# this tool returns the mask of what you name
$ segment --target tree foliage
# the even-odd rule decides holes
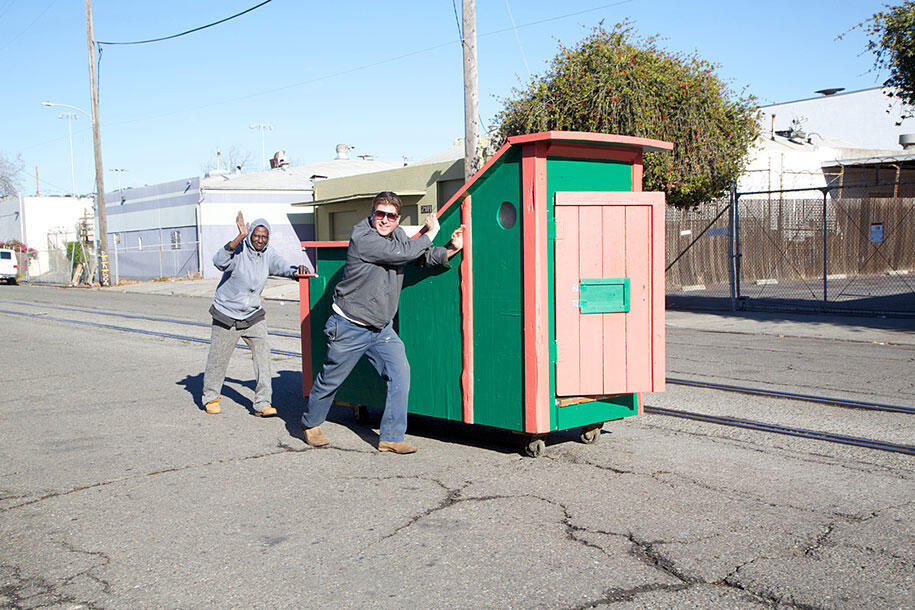
[[[657,37],[636,39],[632,27],[626,21],[609,30],[599,26],[570,49],[561,44],[545,75],[534,76],[525,90],[514,89],[496,120],[500,137],[550,130],[564,130],[609,133],[673,141],[674,152],[645,153],[643,178],[645,189],[666,191],[668,204],[689,208],[721,195],[740,174],[745,166],[749,150],[758,130],[758,109],[752,96],[735,96],[715,73],[716,66],[696,56],[672,54],[658,47]]]
[[[904,114],[903,118],[915,116],[915,0],[908,0],[896,6],[886,6],[886,10],[877,13],[852,29],[863,28],[870,38],[866,49],[875,55],[874,69],[878,71],[888,70],[890,76],[884,81],[883,86],[889,88],[888,95],[900,98],[908,107]]]
[[[19,180],[23,167],[22,157],[10,158],[0,152],[0,199],[7,197],[12,197],[18,193]]]

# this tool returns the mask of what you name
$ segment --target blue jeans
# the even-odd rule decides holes
[[[407,404],[410,382],[410,368],[406,356],[404,344],[389,323],[380,330],[364,328],[333,312],[323,329],[328,338],[327,353],[322,369],[315,378],[301,421],[305,427],[319,426],[325,421],[336,392],[346,379],[361,357],[366,356],[387,384],[387,393],[384,411],[380,426],[380,440],[394,442],[403,441],[407,426]]]

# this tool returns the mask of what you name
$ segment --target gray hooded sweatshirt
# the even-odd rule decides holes
[[[269,244],[261,251],[256,250],[251,242],[251,235],[258,226],[263,226],[270,232],[270,225],[264,218],[258,218],[250,223],[248,235],[233,251],[228,243],[217,251],[213,258],[213,265],[224,273],[216,289],[213,307],[217,312],[234,320],[246,320],[256,314],[262,319],[260,298],[268,276],[295,277],[297,267],[287,261]],[[306,261],[306,266],[311,267]]]

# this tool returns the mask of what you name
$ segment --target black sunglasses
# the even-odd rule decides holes
[[[387,212],[379,210],[375,210],[374,213],[375,218],[379,220],[383,219],[386,217],[390,220],[397,220],[401,214],[394,212]]]

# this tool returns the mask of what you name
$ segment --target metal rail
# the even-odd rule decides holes
[[[719,390],[761,396],[804,401],[850,408],[909,414],[915,415],[915,408],[906,406],[858,401],[829,397],[803,394],[738,386],[708,382],[673,378],[667,378],[666,382],[671,384]]]
[[[784,427],[751,420],[745,420],[721,416],[715,416],[650,406],[645,405],[644,413],[649,413],[675,417],[728,426],[825,441],[909,455],[915,455],[915,446],[898,444],[868,439],[797,428]]]
[[[88,313],[98,315],[159,322],[172,323],[182,325],[205,327],[209,328],[211,324],[207,323],[169,318],[165,318],[98,310],[92,309],[25,302],[6,300],[0,302],[27,306],[41,308]],[[280,331],[274,331],[268,330],[267,334],[276,336],[300,338],[300,333],[295,333]]]

